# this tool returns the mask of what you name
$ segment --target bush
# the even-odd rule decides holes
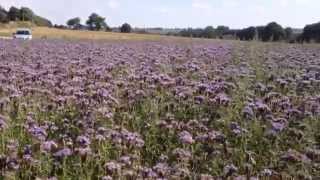
[[[132,30],[131,26],[129,25],[131,24],[125,23],[121,26],[120,31],[123,33],[130,33]]]

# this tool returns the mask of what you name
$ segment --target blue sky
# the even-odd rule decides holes
[[[219,25],[227,25],[233,28],[240,28],[252,25],[262,25],[275,20],[284,26],[288,26],[300,28],[304,27],[304,25],[320,21],[320,0],[1,0],[0,5],[8,8],[13,5],[18,7],[25,6],[32,8],[38,14],[48,18],[54,23],[63,24],[71,17],[80,17],[84,23],[90,13],[95,12],[105,17],[107,22],[111,26],[118,26],[125,22],[129,23],[135,27],[204,27],[208,25],[216,26]]]

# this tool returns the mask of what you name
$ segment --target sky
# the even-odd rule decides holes
[[[254,25],[264,25],[271,21],[275,21],[286,27],[302,28],[307,24],[314,23],[320,21],[320,0],[0,0],[0,5],[7,9],[11,6],[19,7],[24,6],[31,8],[38,15],[48,18],[55,24],[64,24],[69,19],[73,17],[80,17],[83,24],[91,13],[95,12],[106,18],[106,21],[109,26],[115,27],[127,22],[134,27],[164,27],[169,28],[204,27],[210,25],[215,27],[219,25],[226,25],[232,28],[242,28]]]

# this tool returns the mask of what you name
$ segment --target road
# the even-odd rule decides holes
[[[14,39],[12,37],[4,36],[0,36],[0,39]]]

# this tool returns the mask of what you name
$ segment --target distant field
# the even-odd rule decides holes
[[[38,38],[69,39],[81,39],[102,40],[157,40],[162,38],[163,37],[157,35],[135,34],[124,34],[122,33],[104,32],[82,31],[64,30],[57,29],[44,27],[33,27],[32,29],[34,38]],[[15,32],[16,28],[0,28],[0,36],[10,36]]]

